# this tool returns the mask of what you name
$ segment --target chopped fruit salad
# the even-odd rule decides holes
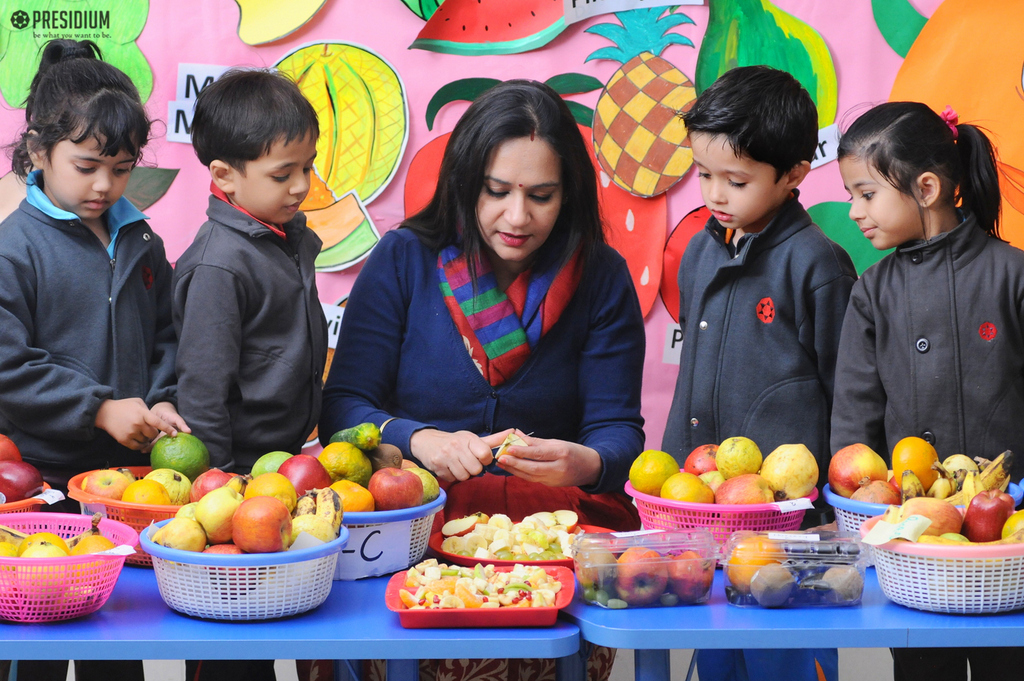
[[[451,566],[429,559],[409,569],[400,597],[403,604],[410,609],[497,608],[520,607],[553,607],[562,585],[542,568],[517,564],[511,570],[499,571],[492,565],[477,564],[474,568]]]

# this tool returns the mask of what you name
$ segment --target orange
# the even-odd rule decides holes
[[[115,544],[109,539],[100,535],[91,535],[81,540],[71,551],[70,555],[76,556],[79,555],[96,553],[114,548]]]
[[[344,513],[357,512],[369,512],[375,510],[375,505],[373,497],[368,490],[364,487],[348,480],[339,480],[331,485],[331,489],[335,490],[341,498]]]
[[[332,442],[325,447],[317,458],[330,475],[332,481],[349,480],[366,488],[373,471],[370,460],[363,451],[351,443],[341,442]]]
[[[205,445],[198,438],[188,433],[180,432],[176,435],[162,437],[155,442],[150,454],[150,462],[153,469],[167,468],[178,472],[186,476],[190,481],[194,481],[198,476],[209,469],[209,453]]]
[[[738,541],[734,546],[725,566],[725,571],[731,585],[742,593],[750,593],[750,582],[761,566],[780,562],[777,557],[782,553],[781,547],[776,543],[761,535],[752,535]]]
[[[640,454],[631,466],[629,473],[629,481],[637,491],[649,495],[658,496],[665,481],[680,471],[680,467],[675,458],[665,452],[656,450],[646,450]]]
[[[275,472],[267,472],[258,475],[247,483],[244,494],[244,499],[260,496],[266,496],[276,498],[282,502],[288,509],[289,513],[295,510],[297,502],[297,492],[291,481],[282,474]]]
[[[920,481],[923,487],[927,491],[938,477],[938,472],[932,468],[932,464],[938,462],[938,456],[934,447],[922,438],[916,437],[906,437],[899,441],[892,450],[892,468],[895,480],[901,481],[904,469],[913,471]]]
[[[462,600],[466,608],[480,608],[483,602],[481,597],[479,597],[462,584],[457,584],[455,588],[455,595]]]
[[[1019,530],[1024,529],[1024,510],[1014,512],[1006,521],[1002,529],[1001,538],[1006,538]]]
[[[18,550],[18,556],[22,556],[30,547],[46,544],[50,544],[62,550],[65,556],[70,552],[64,540],[57,535],[49,532],[40,532],[27,536],[20,544]]]
[[[405,589],[399,589],[400,598],[401,602],[408,608],[416,607],[419,603],[414,594]]]
[[[165,487],[157,481],[149,479],[141,479],[129,484],[123,493],[121,501],[125,502],[155,505],[170,505],[171,501],[170,497]]]
[[[661,487],[660,496],[665,499],[695,503],[714,503],[715,497],[711,488],[697,476],[688,472],[678,472],[667,479]]]

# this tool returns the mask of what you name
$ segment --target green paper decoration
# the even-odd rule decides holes
[[[850,255],[859,276],[871,266],[895,249],[880,251],[874,248],[869,240],[865,238],[853,220],[849,218],[850,204],[846,202],[824,202],[812,206],[807,209],[812,219],[824,232],[832,240],[842,247]]]
[[[909,50],[928,20],[916,10],[908,0],[872,0],[872,10],[877,27],[888,44],[898,55],[905,58]]]
[[[129,200],[139,211],[144,211],[162,197],[168,190],[180,170],[140,166],[133,169],[123,196]]]

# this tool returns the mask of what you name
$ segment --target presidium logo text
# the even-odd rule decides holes
[[[15,10],[10,17],[11,26],[16,30],[27,28],[50,30],[97,30],[110,28],[110,12],[94,10],[34,10],[30,13],[22,10]]]

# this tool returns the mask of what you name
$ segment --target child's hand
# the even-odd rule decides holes
[[[166,421],[157,413],[149,409],[141,398],[129,398],[118,400],[107,400],[102,403],[97,413],[95,422],[96,426],[107,432],[121,444],[131,449],[144,452],[148,451],[154,439],[162,432],[169,434],[176,433],[175,427]]]
[[[179,431],[187,433],[191,433],[190,428],[177,411],[175,405],[169,402],[162,402],[154,404],[151,411],[155,414],[174,427],[177,431],[168,433],[167,434],[173,437]]]

